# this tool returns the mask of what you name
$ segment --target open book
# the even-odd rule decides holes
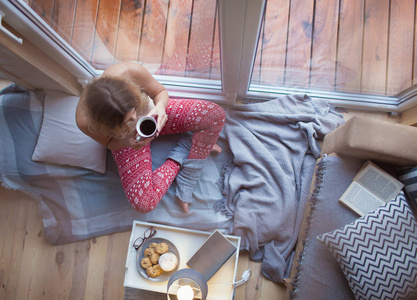
[[[403,187],[402,183],[387,173],[368,160],[354,178],[348,189],[344,192],[339,201],[346,205],[361,216],[365,215],[369,212],[375,209],[393,199],[397,196]]]

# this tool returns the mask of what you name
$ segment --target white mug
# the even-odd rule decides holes
[[[135,139],[138,141],[142,138],[147,138],[152,136],[156,134],[157,128],[157,123],[155,119],[151,117],[147,116],[142,116],[139,120],[136,125],[136,130],[139,136]]]

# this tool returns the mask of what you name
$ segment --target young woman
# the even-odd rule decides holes
[[[153,172],[152,168],[150,141],[156,137],[151,137],[137,141],[135,126],[138,119],[145,115],[153,117],[157,120],[157,134],[174,134],[189,131],[193,132],[191,147],[187,159],[206,159],[212,150],[220,151],[216,142],[225,122],[225,112],[221,107],[213,103],[201,100],[189,99],[170,99],[166,90],[146,69],[135,63],[122,63],[111,66],[100,76],[87,85],[80,98],[76,113],[76,122],[81,131],[103,145],[110,149],[116,162],[124,191],[133,208],[140,212],[148,212],[156,207],[181,169],[182,160],[172,158],[168,158],[165,163]],[[188,202],[180,202],[183,209],[188,213]]]

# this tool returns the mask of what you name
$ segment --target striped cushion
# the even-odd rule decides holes
[[[321,235],[316,238],[325,244],[339,263],[347,279],[356,299],[417,299],[417,222],[405,199],[404,194],[400,193],[395,199],[342,228]]]

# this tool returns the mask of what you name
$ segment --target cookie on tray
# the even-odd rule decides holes
[[[154,248],[146,248],[144,251],[144,256],[146,257],[150,257],[153,255],[151,254],[156,254],[156,252]]]
[[[149,257],[145,257],[141,259],[141,266],[142,268],[147,269],[147,268],[152,266],[152,263]]]
[[[156,253],[160,255],[164,254],[164,253],[168,252],[169,248],[167,244],[164,242],[160,243],[159,242],[155,248]]]
[[[157,276],[158,276],[157,271],[152,267],[154,266],[151,266],[146,269],[146,273],[149,277],[153,278]]]
[[[150,258],[150,260],[152,264],[153,265],[158,264],[159,258],[161,256],[156,253],[153,253]]]
[[[151,266],[146,269],[146,273],[149,277],[154,278],[162,274],[163,271],[162,270],[158,264]]]
[[[155,264],[154,266],[153,264],[153,268],[157,274],[157,276],[161,275],[163,272],[163,271],[159,264]]]

